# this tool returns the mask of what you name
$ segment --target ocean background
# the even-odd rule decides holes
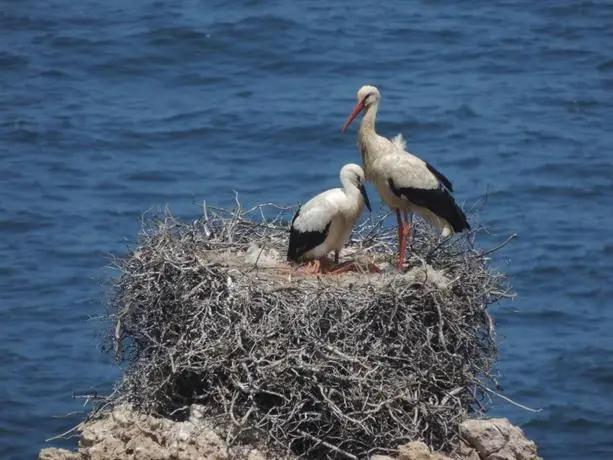
[[[180,218],[194,220],[202,214],[202,201],[232,207],[235,189],[246,206],[264,202],[292,205],[337,184],[341,164],[360,161],[355,145],[355,126],[344,137],[338,133],[362,84],[376,84],[382,93],[378,130],[389,137],[401,131],[407,137],[409,150],[428,160],[453,181],[456,198],[469,209],[488,196],[478,218],[492,233],[481,241],[488,248],[516,231],[518,239],[498,253],[494,264],[509,274],[518,299],[492,307],[500,342],[500,378],[507,396],[543,412],[530,413],[496,399],[491,415],[507,416],[536,441],[544,459],[613,459],[613,98],[613,2],[568,0],[377,1],[124,0],[0,0],[0,459],[31,459],[44,446],[74,447],[77,440],[44,442],[78,423],[86,411],[81,400],[72,397],[74,391],[108,391],[121,372],[99,349],[102,326],[95,318],[105,312],[110,254],[120,255],[134,244],[143,212],[167,206]],[[370,186],[375,209],[380,202]]]

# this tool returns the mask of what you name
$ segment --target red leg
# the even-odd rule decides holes
[[[406,255],[406,237],[404,233],[403,233],[401,237],[400,244],[398,262],[398,268],[399,272],[403,272],[404,266],[404,262]]]
[[[404,261],[406,249],[404,227],[400,212],[397,208],[396,211],[398,227],[399,251],[398,258],[398,269],[401,273],[403,271]]]
[[[412,222],[409,222],[408,213],[406,210],[403,214],[404,215],[404,219],[403,232],[405,232],[408,237],[408,246],[411,251],[413,250],[413,231]],[[412,219],[412,213],[411,215],[411,221]]]

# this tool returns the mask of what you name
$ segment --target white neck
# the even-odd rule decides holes
[[[360,190],[355,183],[346,176],[342,174],[340,178],[343,188],[343,190],[348,199],[346,207],[344,211],[348,213],[353,213],[361,210],[363,205],[363,198]]]
[[[380,138],[375,129],[376,118],[379,106],[379,100],[366,109],[359,126],[358,135],[358,143],[364,165],[366,169],[369,169],[371,163],[383,153],[382,149],[378,148],[378,144],[380,144]]]
[[[371,135],[376,134],[375,129],[375,125],[377,113],[378,112],[379,102],[377,101],[364,110],[365,112],[360,123],[359,132],[361,134],[369,134]]]

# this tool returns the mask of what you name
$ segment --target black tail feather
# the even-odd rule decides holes
[[[403,197],[412,203],[416,205],[427,209],[439,217],[447,220],[455,232],[460,232],[471,229],[466,216],[453,197],[449,189],[441,185],[435,189],[425,189],[405,187],[396,188],[391,178],[388,182],[393,193],[399,197]]]
[[[325,241],[329,231],[330,225],[329,222],[323,231],[301,231],[295,228],[294,224],[300,213],[300,208],[296,213],[292,221],[290,232],[287,256],[288,261],[298,262],[303,255],[310,250],[316,247]]]

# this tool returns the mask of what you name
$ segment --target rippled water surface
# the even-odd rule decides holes
[[[168,204],[177,215],[191,219],[199,216],[202,199],[228,206],[236,189],[248,204],[271,201],[290,205],[338,182],[337,172],[342,163],[359,160],[352,135],[341,137],[338,132],[362,83],[376,83],[383,93],[379,130],[388,135],[403,131],[411,149],[453,178],[457,199],[469,206],[487,193],[487,203],[479,218],[492,229],[495,241],[515,231],[519,239],[503,250],[498,262],[511,276],[518,299],[492,309],[500,337],[502,382],[508,396],[544,411],[531,414],[498,401],[493,413],[513,418],[538,444],[545,459],[613,459],[613,313],[610,300],[613,296],[613,156],[613,2],[572,0],[451,2],[447,1],[234,1],[4,0],[0,2],[0,276],[0,382],[0,458],[9,459],[33,458],[46,438],[72,427],[82,416],[82,401],[72,399],[73,390],[107,389],[120,373],[97,349],[99,326],[89,318],[103,314],[108,255],[122,253],[134,240],[143,211]]]

